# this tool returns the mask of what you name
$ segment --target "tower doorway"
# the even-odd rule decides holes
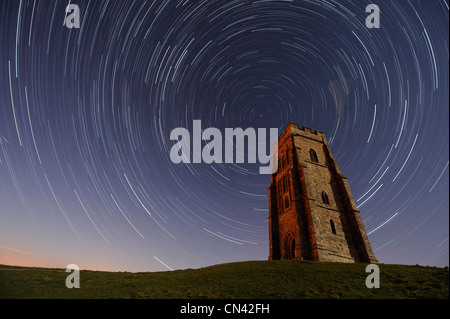
[[[295,258],[295,240],[291,232],[286,235],[285,244],[285,258],[286,260],[290,260]]]

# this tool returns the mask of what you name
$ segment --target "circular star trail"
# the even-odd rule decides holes
[[[177,269],[241,260],[266,259],[268,254],[268,175],[260,175],[256,164],[173,164],[170,159],[170,131],[180,126],[192,131],[193,120],[202,120],[202,128],[279,128],[280,134],[290,121],[325,132],[334,155],[350,186],[379,262],[448,266],[449,156],[449,14],[448,1],[380,1],[380,28],[366,28],[366,1],[170,1],[79,1],[80,29],[65,27],[67,2],[24,0],[1,2],[0,9],[0,263],[63,267],[74,262],[81,268],[138,271]]]

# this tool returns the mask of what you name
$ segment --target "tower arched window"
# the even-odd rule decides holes
[[[310,157],[311,161],[316,163],[320,162],[318,160],[317,153],[312,149],[310,149],[309,154],[310,152]]]
[[[329,200],[328,196],[325,192],[321,192],[323,193],[321,194],[323,203],[329,205]]]
[[[332,233],[333,234],[337,235],[336,234],[336,231],[334,222],[331,218],[330,221],[330,225]]]
[[[289,208],[290,206],[289,196],[287,194],[284,198],[284,203],[285,209]]]
[[[287,192],[288,190],[288,181],[287,176],[284,176],[283,180],[284,186],[284,192]]]

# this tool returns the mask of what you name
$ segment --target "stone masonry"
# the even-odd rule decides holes
[[[278,169],[276,173],[271,175],[271,184],[269,188],[269,260],[290,259],[311,260],[315,261],[377,263],[373,252],[359,212],[356,206],[346,178],[342,174],[332,154],[324,134],[319,131],[312,132],[310,128],[304,127],[300,129],[297,124],[290,123],[278,139]]]

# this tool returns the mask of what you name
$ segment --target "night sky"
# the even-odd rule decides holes
[[[81,29],[64,27],[66,1],[34,0],[0,0],[0,264],[58,267],[76,263],[82,269],[153,271],[202,267],[219,263],[248,260],[265,260],[268,256],[268,199],[269,175],[258,175],[259,164],[173,164],[170,159],[171,130],[182,126],[192,131],[193,120],[202,120],[202,128],[279,128],[280,134],[290,121],[325,133],[342,173],[347,177],[376,256],[381,263],[447,266],[449,255],[449,1],[372,1],[380,7],[380,29],[365,26],[367,1],[239,1],[221,0],[79,1]]]

